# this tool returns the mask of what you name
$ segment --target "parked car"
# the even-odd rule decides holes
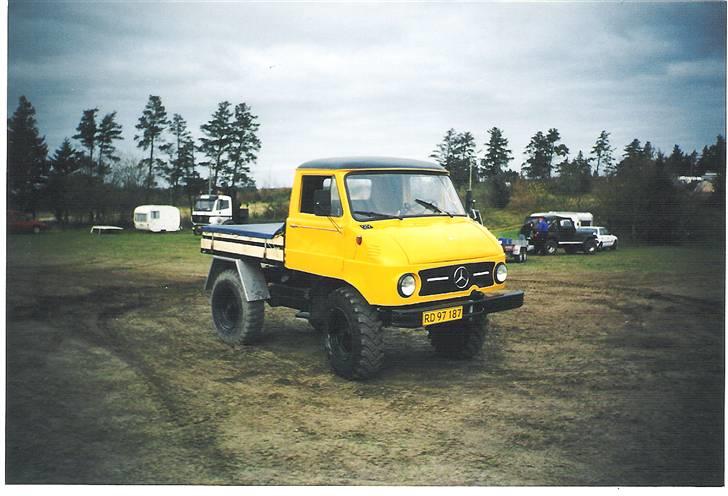
[[[604,249],[616,250],[618,245],[618,237],[614,235],[609,233],[605,227],[595,226],[587,227],[579,228],[580,231],[582,231],[594,234],[597,237],[598,247],[599,250],[606,250]]]
[[[50,227],[46,223],[33,219],[32,214],[9,210],[8,213],[8,231],[12,233],[31,233],[38,234],[42,231],[46,230]]]
[[[524,223],[530,222],[534,222],[543,217],[558,217],[571,218],[576,228],[591,226],[593,222],[593,214],[589,212],[556,211],[549,211],[547,212],[536,212],[529,215],[524,221]]]
[[[568,253],[574,253],[578,251],[582,251],[587,254],[594,254],[598,248],[598,242],[595,234],[577,229],[572,218],[551,215],[539,218],[544,220],[547,229],[539,229],[538,222],[534,224],[529,217],[520,232],[529,242],[529,249],[541,254],[548,255],[555,254],[560,247]]]

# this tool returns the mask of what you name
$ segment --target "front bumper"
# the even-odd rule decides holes
[[[474,291],[470,296],[431,303],[417,304],[404,307],[378,307],[377,309],[384,325],[393,327],[412,328],[422,327],[422,316],[424,312],[463,305],[463,320],[481,314],[487,314],[509,310],[522,307],[524,299],[524,292],[520,290],[514,291],[497,291],[482,293]]]

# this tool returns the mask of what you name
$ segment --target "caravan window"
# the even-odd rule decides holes
[[[137,222],[146,222],[147,220],[147,214],[145,213],[135,213],[134,220]]]
[[[158,211],[151,211],[151,219],[159,219],[160,217],[160,212]]]

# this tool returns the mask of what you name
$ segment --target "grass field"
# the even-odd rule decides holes
[[[199,252],[199,238],[188,232],[158,235],[136,232],[99,236],[84,230],[8,236],[6,481],[12,483],[374,484],[441,485],[719,485],[723,484],[724,296],[725,250],[711,246],[633,247],[593,255],[531,256],[526,264],[510,264],[509,288],[526,290],[524,308],[491,316],[489,337],[483,355],[471,361],[454,361],[435,356],[421,330],[386,330],[386,363],[379,378],[361,383],[344,381],[330,373],[317,332],[287,309],[266,309],[265,339],[259,346],[229,348],[216,339],[202,286],[210,260]]]
[[[121,267],[154,266],[159,270],[183,267],[200,269],[209,263],[209,258],[199,253],[199,238],[186,231],[158,234],[131,230],[120,234],[104,235],[90,235],[86,229],[72,229],[64,231],[54,231],[43,236],[11,236],[8,241],[8,251],[13,253],[13,260],[20,264],[40,263],[52,265],[58,263],[68,264],[81,263],[87,266]],[[714,266],[722,262],[725,255],[719,246],[639,246],[620,248],[617,256],[608,251],[595,256],[566,256],[546,257],[532,256],[525,267],[537,268],[547,264],[550,269],[573,271],[595,271],[648,273],[665,272],[674,267],[692,266],[691,270],[712,271]],[[513,236],[507,231],[493,229],[495,236]],[[523,267],[512,263],[511,270],[520,271]]]

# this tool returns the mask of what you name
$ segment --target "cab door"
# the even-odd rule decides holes
[[[320,173],[302,174],[298,195],[293,195],[292,200],[297,196],[299,204],[291,206],[285,232],[285,266],[291,269],[331,277],[340,277],[343,269],[344,219],[338,187],[335,175]],[[317,191],[327,191],[330,199],[330,215],[317,214],[314,199]]]
[[[567,243],[571,244],[577,242],[576,237],[576,229],[573,220],[569,219],[559,219],[559,223],[558,228],[560,232],[560,243]]]

